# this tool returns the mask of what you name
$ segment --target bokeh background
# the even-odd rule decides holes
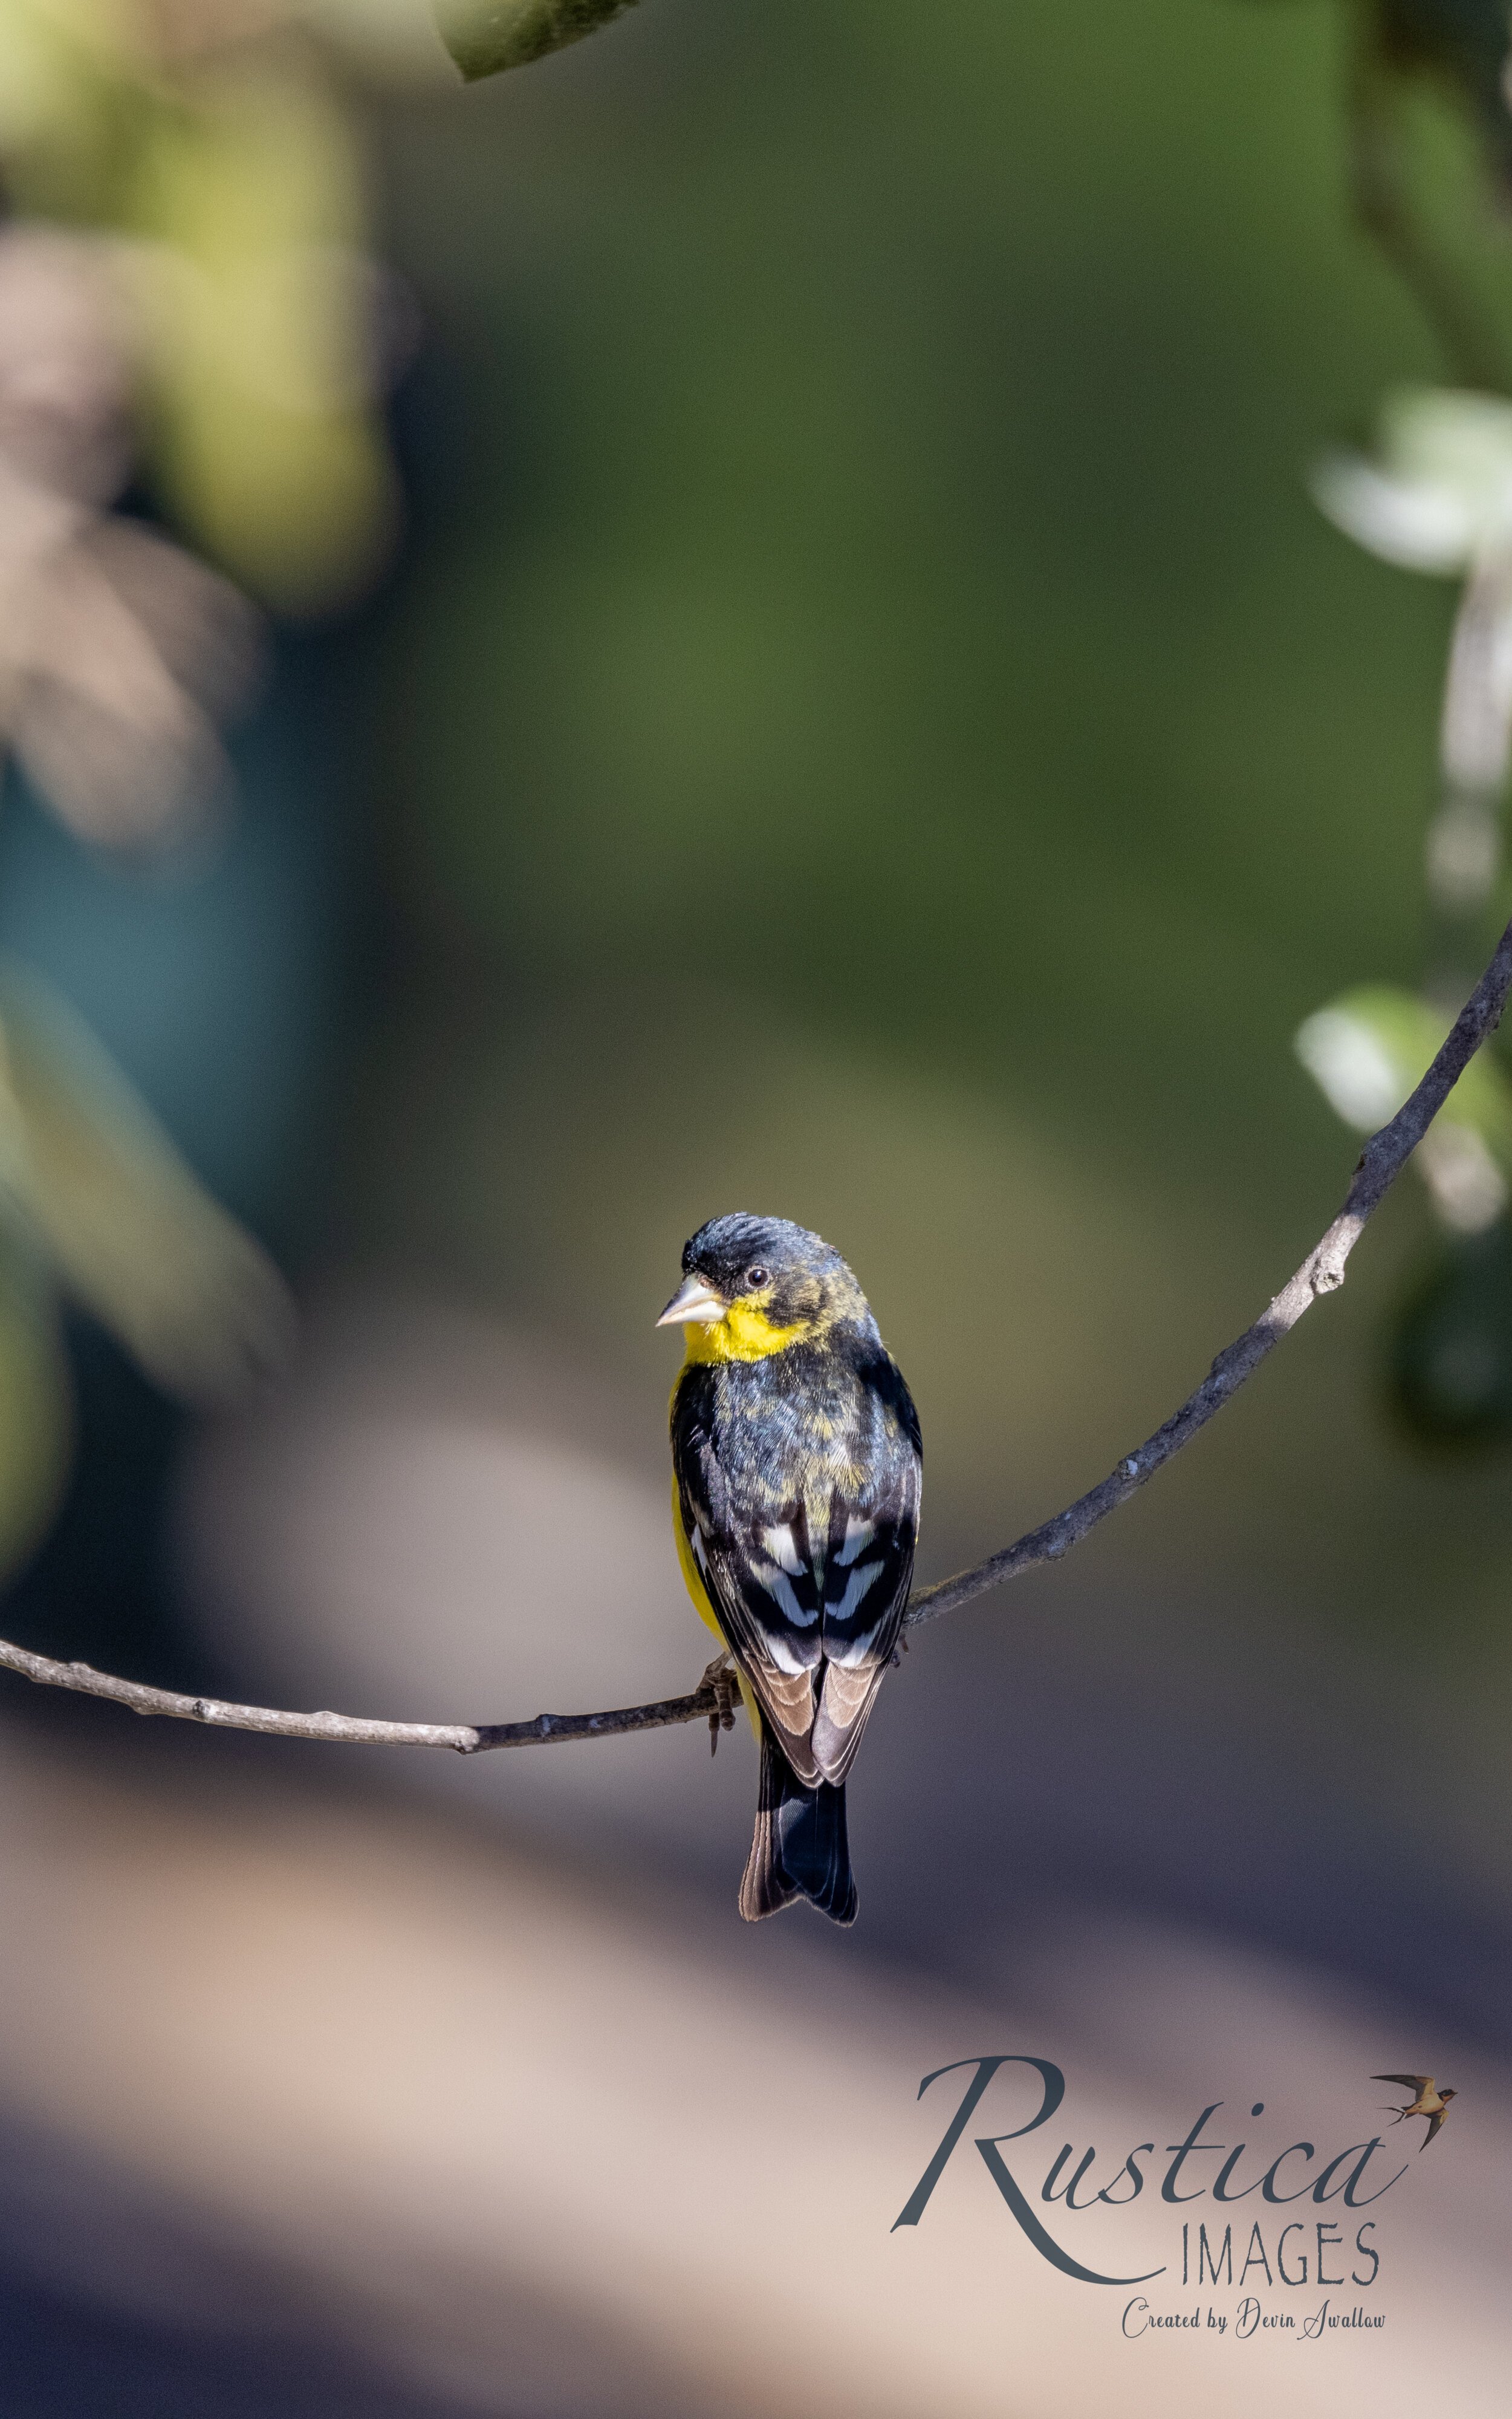
[[[235,802],[164,849],[101,849],[20,752],[0,821],[0,943],[90,1028],[200,1181],[278,1260],[299,1305],[298,1349],[235,1408],[186,1409],[64,1281],[66,1386],[19,1366],[17,1432],[74,1437],[26,1463],[4,1635],[136,1676],[257,1701],[446,1720],[609,1705],[691,1687],[704,1662],[666,1522],[664,1414],[676,1348],[651,1329],[692,1229],[732,1206],[791,1215],[845,1248],[916,1392],[927,1447],[924,1575],[943,1576],[1070,1500],[1161,1421],[1308,1249],[1339,1201],[1354,1148],[1292,1055],[1298,1023],[1352,982],[1419,979],[1440,688],[1455,597],[1352,550],[1308,500],[1306,465],[1397,380],[1445,376],[1431,331],[1347,207],[1339,12],[1229,1],[649,0],[593,42],[464,92],[420,14],[313,35],[250,9],[215,28],[210,69],[155,19],[152,92],[318,90],[351,155],[323,233],[382,263],[385,362],[279,434],[162,373],[121,512],[193,546],[266,607],[262,687],[229,733]],[[1388,1381],[1405,1315],[1447,1252],[1422,1188],[1403,1181],[1326,1303],[1197,1445],[1071,1559],[922,1632],[881,1701],[849,1795],[863,1911],[855,1933],[738,1921],[755,1753],[697,1730],[475,1761],[214,1736],[5,1683],[0,1995],[0,2397],[17,2413],[554,2414],[1162,2411],[1496,2409],[1506,2358],[1512,1461],[1496,1435],[1461,1453],[1409,1431]],[[1115,2300],[1053,2275],[964,2171],[915,2235],[887,2232],[939,2135],[919,2076],[992,2049],[1053,2057],[1072,2078],[1067,2131],[1123,2148],[1219,2100],[1344,2142],[1369,2131],[1381,2067],[1432,2070],[1463,2095],[1438,2145],[1386,2206],[1381,2337],[1315,2346],[1121,2343]],[[267,504],[256,466],[308,430],[328,518]],[[142,235],[144,217],[20,177],[19,212]],[[263,225],[277,163],[223,223]],[[349,307],[348,268],[309,321]]]

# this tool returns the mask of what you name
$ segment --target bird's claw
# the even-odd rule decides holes
[[[734,1728],[735,1709],[740,1701],[739,1684],[728,1652],[723,1652],[706,1668],[699,1684],[699,1694],[707,1689],[712,1692],[716,1703],[709,1717],[711,1756],[716,1753],[720,1731]]]

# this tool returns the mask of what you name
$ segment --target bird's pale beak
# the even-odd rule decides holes
[[[715,1323],[724,1317],[728,1307],[727,1302],[701,1278],[691,1274],[684,1281],[655,1324],[660,1328],[681,1323]]]

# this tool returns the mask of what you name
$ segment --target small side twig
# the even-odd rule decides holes
[[[1489,965],[1424,1077],[1392,1120],[1370,1138],[1360,1156],[1344,1205],[1321,1240],[1257,1321],[1215,1357],[1208,1375],[1181,1407],[1102,1481],[1065,1510],[966,1572],[912,1594],[905,1617],[905,1630],[939,1616],[1035,1566],[1060,1559],[1184,1448],[1231,1397],[1319,1298],[1337,1291],[1364,1226],[1402,1170],[1474,1055],[1498,1027],[1512,986],[1512,928],[1509,923]],[[371,1720],[325,1711],[299,1714],[162,1690],[96,1671],[83,1662],[60,1662],[0,1640],[0,1667],[35,1682],[107,1699],[140,1714],[199,1721],[209,1726],[334,1743],[443,1748],[466,1754],[496,1749],[601,1738],[708,1719],[714,1738],[733,1722],[736,1692],[726,1656],[715,1657],[692,1693],[649,1703],[587,1715],[542,1715],[524,1722],[444,1724]]]

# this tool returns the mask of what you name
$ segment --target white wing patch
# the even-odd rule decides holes
[[[787,1619],[798,1628],[812,1626],[818,1617],[818,1607],[807,1610],[800,1602],[789,1578],[771,1564],[755,1563],[751,1565],[752,1575]],[[790,1669],[802,1668],[795,1664]]]
[[[791,1577],[801,1576],[805,1567],[799,1551],[792,1525],[785,1523],[766,1528],[761,1533],[762,1540],[774,1562]]]
[[[764,1651],[777,1670],[790,1677],[809,1672],[810,1666],[779,1633],[773,1633],[764,1640]]]
[[[878,1561],[863,1565],[850,1573],[843,1595],[837,1604],[826,1607],[827,1619],[843,1626],[857,1610],[873,1583],[884,1567],[882,1562]]]
[[[848,1518],[845,1540],[833,1559],[840,1567],[848,1567],[872,1542],[876,1534],[876,1525],[872,1520],[859,1518],[852,1515]]]

